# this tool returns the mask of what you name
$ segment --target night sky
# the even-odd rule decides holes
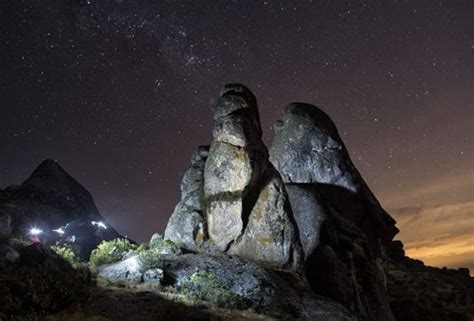
[[[266,143],[271,142],[273,122],[281,117],[283,106],[292,101],[312,102],[325,110],[335,121],[356,165],[382,204],[396,219],[409,254],[439,266],[474,266],[474,27],[474,1],[468,1],[253,1],[23,0],[1,0],[0,6],[0,188],[22,182],[43,159],[54,158],[92,193],[102,213],[120,232],[138,240],[145,240],[154,232],[162,232],[179,196],[179,182],[194,149],[211,141],[211,106],[223,84],[233,82],[245,83],[257,95]]]

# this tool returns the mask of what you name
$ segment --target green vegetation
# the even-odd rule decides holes
[[[127,252],[136,250],[140,247],[136,244],[132,244],[129,240],[125,239],[118,238],[113,240],[108,241],[104,241],[98,245],[96,249],[92,251],[89,262],[91,266],[96,267],[101,265],[108,264],[120,261]]]
[[[181,251],[179,244],[168,239],[164,239],[161,237],[153,237],[150,242],[149,244],[149,248],[157,251],[161,253],[162,254],[179,254]]]
[[[72,266],[76,266],[79,262],[79,258],[76,255],[72,249],[66,246],[51,246],[50,249],[60,256],[65,260],[71,264]]]
[[[237,308],[241,309],[246,308],[247,305],[245,300],[241,297],[220,284],[219,284],[214,275],[207,272],[195,272],[190,278],[182,283],[179,289],[179,293],[185,296],[189,300],[196,303],[202,301],[206,301],[211,307],[230,308]]]
[[[138,253],[140,261],[148,268],[150,268],[157,267],[164,256],[160,251],[158,248],[149,248],[151,249],[146,249],[141,251]]]

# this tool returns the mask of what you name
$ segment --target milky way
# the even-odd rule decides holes
[[[451,253],[460,260],[445,258],[421,241],[443,239],[448,245],[472,234],[474,209],[474,146],[472,132],[474,120],[474,7],[473,1],[375,1],[371,2],[295,1],[205,1],[5,0],[0,3],[0,187],[20,183],[44,158],[56,159],[93,194],[101,211],[119,231],[139,240],[147,239],[152,232],[163,230],[177,200],[179,182],[195,147],[211,142],[211,106],[223,83],[240,82],[251,88],[257,96],[267,144],[272,140],[271,124],[281,116],[282,107],[293,100],[317,104],[334,119],[355,163],[381,202],[403,224],[401,237],[410,252],[436,265],[474,265],[472,246],[456,246],[466,250]],[[453,224],[467,225],[462,233]],[[450,256],[450,249],[442,248],[444,255]]]

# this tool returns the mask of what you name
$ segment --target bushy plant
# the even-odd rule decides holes
[[[51,250],[53,251],[60,256],[65,260],[71,264],[72,266],[76,266],[79,262],[78,258],[72,249],[66,246],[51,246]]]
[[[157,251],[161,253],[162,254],[179,254],[181,253],[181,249],[178,243],[175,242],[168,239],[163,239],[163,237],[158,234],[154,234],[152,238],[149,243],[149,248]]]
[[[138,247],[138,245],[132,243],[127,239],[118,238],[108,241],[104,241],[99,244],[97,248],[92,251],[89,262],[91,266],[96,267],[101,265],[108,264],[120,261],[125,254],[130,251],[136,250]]]
[[[141,251],[139,251],[139,258],[142,263],[148,268],[150,268],[157,267],[164,256],[160,251],[159,249],[153,248],[148,248],[150,249],[145,249]]]
[[[190,301],[195,302],[204,301],[214,307],[235,308],[245,308],[247,305],[246,301],[241,297],[219,283],[218,282],[213,274],[206,272],[196,272],[187,280],[181,283],[179,292],[189,299]]]

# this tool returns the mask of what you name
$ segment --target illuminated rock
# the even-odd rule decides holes
[[[332,120],[321,109],[308,104],[294,103],[286,106],[284,118],[275,125],[275,134],[270,151],[270,160],[279,172],[284,180],[304,251],[306,276],[314,292],[340,302],[349,307],[365,320],[394,320],[390,308],[385,286],[386,277],[382,265],[381,249],[398,231],[392,218],[384,211],[371,192],[352,162]]]
[[[268,153],[261,139],[262,134],[256,100],[253,94],[245,86],[232,84],[224,88],[214,107],[213,114],[215,122],[213,134],[214,141],[211,145],[205,167],[204,176],[204,193],[206,204],[206,215],[209,239],[219,251],[223,251],[242,234],[244,227],[244,218],[249,210],[246,198],[253,193],[259,193],[255,186],[261,178],[267,164]]]
[[[232,84],[224,87],[213,109],[214,124],[213,141],[208,152],[198,151],[193,157],[192,166],[185,174],[181,183],[182,197],[168,223],[165,233],[165,238],[178,242],[186,249],[200,252],[225,253],[264,262],[277,267],[296,270],[301,268],[301,249],[288,200],[280,175],[273,168],[268,161],[268,152],[261,138],[262,134],[256,100],[248,88],[237,84]]]

